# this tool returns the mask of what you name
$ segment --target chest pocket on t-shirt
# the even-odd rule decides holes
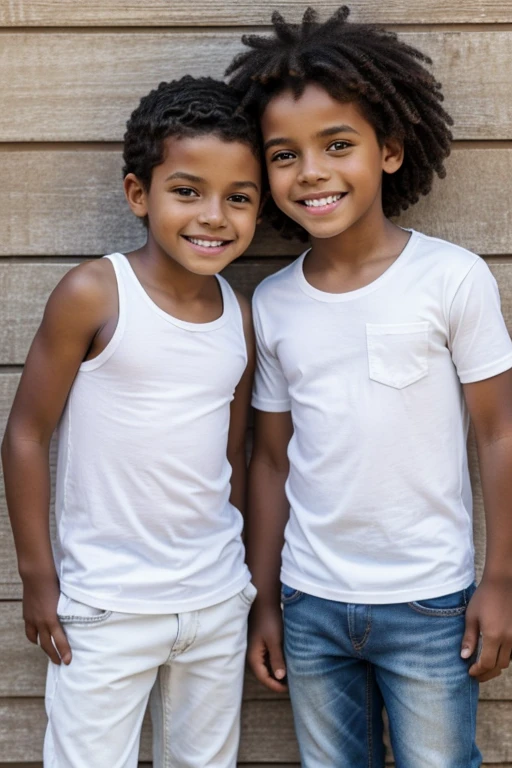
[[[368,352],[369,374],[371,379],[382,384],[396,388],[401,389],[425,377],[428,373],[429,325],[427,321],[402,324],[366,324],[367,348]]]

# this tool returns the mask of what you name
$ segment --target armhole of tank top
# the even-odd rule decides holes
[[[247,342],[245,336],[244,325],[242,311],[239,301],[233,289],[227,280],[220,275],[217,275],[221,289],[224,305],[224,313],[230,313],[237,324],[241,338],[241,343],[243,347],[245,356],[245,363],[248,364],[248,357]]]
[[[126,322],[125,297],[124,285],[121,273],[122,268],[117,259],[124,258],[120,253],[104,256],[112,265],[116,279],[118,299],[118,315],[117,324],[113,334],[110,340],[104,349],[95,357],[82,363],[78,370],[88,372],[95,370],[107,362],[116,350],[123,336]]]

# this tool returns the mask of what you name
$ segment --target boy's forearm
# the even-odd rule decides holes
[[[35,441],[14,436],[7,430],[2,446],[2,459],[6,490],[7,504],[17,552],[19,573],[23,580],[35,578],[56,578],[49,528],[50,481],[48,447]]]
[[[486,559],[484,573],[484,578],[489,581],[509,581],[512,587],[512,434],[506,434],[493,441],[477,441],[486,520]]]
[[[278,470],[256,458],[251,461],[249,472],[249,499],[247,519],[247,535],[246,540],[248,564],[251,571],[254,583],[258,590],[258,604],[278,604],[280,597],[280,577],[281,555],[284,542],[284,530],[289,517],[289,506],[285,492],[285,486],[287,471]]]

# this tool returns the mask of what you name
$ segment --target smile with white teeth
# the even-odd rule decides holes
[[[230,241],[218,240],[204,240],[196,238],[190,237],[186,237],[190,242],[196,245],[203,247],[219,247],[228,243]]]
[[[299,201],[307,207],[319,207],[328,205],[333,203],[341,199],[343,193],[340,193],[335,195],[331,195],[324,198],[310,199]]]

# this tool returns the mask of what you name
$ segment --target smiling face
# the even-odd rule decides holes
[[[191,137],[170,137],[165,140],[164,161],[153,169],[150,187],[147,191],[134,174],[128,174],[125,179],[125,192],[132,211],[139,217],[148,216],[148,247],[152,252],[171,259],[187,271],[200,275],[209,275],[217,273],[246,250],[254,234],[261,196],[261,177],[260,164],[247,144],[235,141],[224,141],[214,135]]]
[[[272,196],[280,209],[309,233],[312,238],[331,238],[353,229],[383,220],[382,201],[382,172],[395,172],[401,165],[403,153],[398,141],[389,141],[380,146],[374,129],[355,102],[344,103],[334,99],[321,86],[309,84],[297,100],[291,91],[284,91],[273,98],[266,107],[261,120],[266,159]]]

